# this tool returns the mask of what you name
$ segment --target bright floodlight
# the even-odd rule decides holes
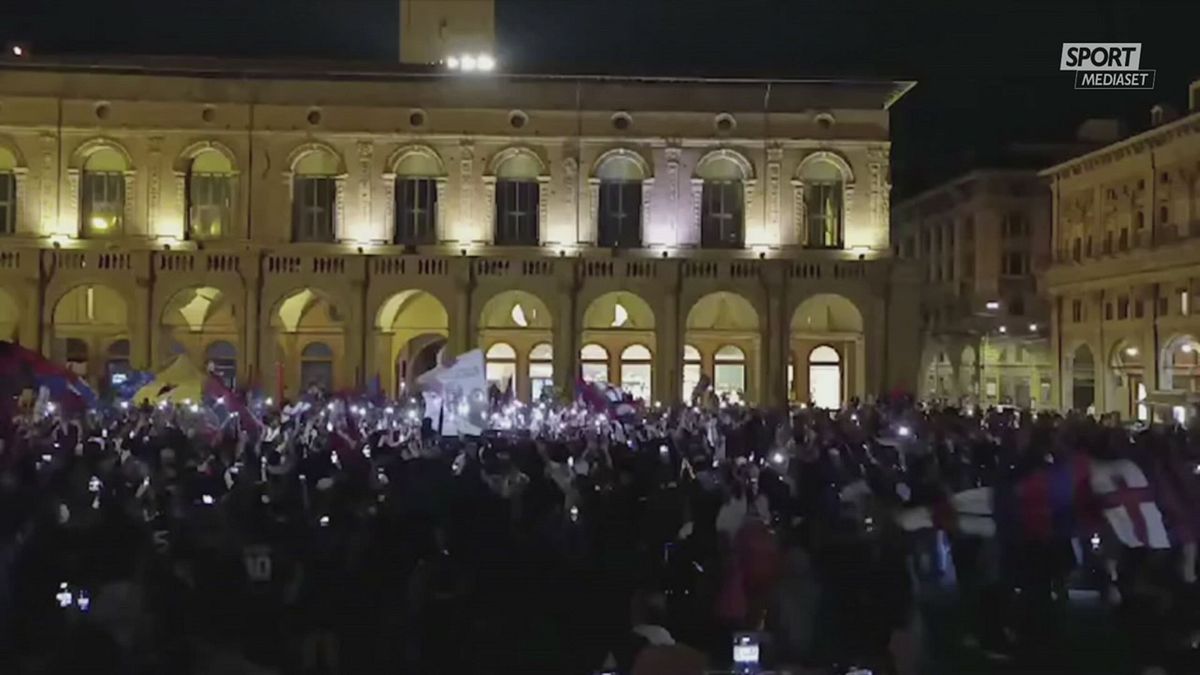
[[[13,56],[20,57],[24,56],[24,49],[19,45],[12,45],[11,51]]]
[[[461,69],[465,72],[472,72],[476,70],[478,64],[476,58],[470,55],[464,55],[461,59]]]
[[[998,301],[988,301],[986,304],[986,308],[989,310],[998,310],[1000,305]]]
[[[456,70],[460,68],[460,63],[458,58],[454,56],[451,56],[446,59],[446,64],[448,68],[452,70]]]
[[[480,54],[476,60],[479,71],[489,72],[495,69],[495,60],[490,55],[484,54]]]

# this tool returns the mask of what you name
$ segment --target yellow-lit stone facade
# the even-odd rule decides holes
[[[679,401],[703,372],[732,397],[766,404],[811,397],[815,381],[827,401],[914,385],[917,344],[917,279],[890,256],[888,107],[907,87],[901,83],[793,82],[421,75],[393,71],[322,72],[246,64],[21,64],[0,66],[0,334],[72,364],[100,387],[123,368],[156,369],[180,354],[215,367],[233,382],[292,395],[312,383],[335,389],[379,383],[396,393],[437,362],[439,351],[486,350],[489,378],[529,399],[551,385],[568,392],[578,376],[615,382],[647,400]]]
[[[1044,171],[1053,193],[1054,262],[1045,279],[1052,298],[1053,352],[1061,385],[1055,395],[1061,407],[1117,413],[1127,419],[1169,418],[1186,414],[1200,389],[1197,339],[1200,335],[1200,308],[1194,303],[1200,282],[1200,116],[1196,112]]]
[[[921,306],[923,342],[919,393],[923,398],[970,402],[985,405],[1009,404],[1024,407],[1053,407],[1053,368],[1050,354],[1047,304],[1039,292],[1035,278],[1048,261],[1051,236],[1049,189],[1033,170],[976,170],[897,204],[892,217],[898,256],[918,263],[924,284]]]

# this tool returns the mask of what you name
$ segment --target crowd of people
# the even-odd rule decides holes
[[[956,648],[1044,672],[1061,672],[1070,656],[1059,650],[1072,598],[1097,593],[1118,638],[1102,646],[1137,666],[1200,673],[1195,535],[1200,531],[1200,445],[1184,426],[1127,427],[1086,416],[919,405],[902,396],[826,410],[803,405],[779,411],[719,403],[613,411],[576,403],[493,403],[492,427],[479,436],[443,436],[417,402],[311,394],[298,401],[124,403],[69,411],[43,395],[4,415],[0,445],[0,673],[697,673],[730,668],[734,635],[754,634],[762,669],[802,672],[930,673],[921,607],[929,596],[950,597]],[[1095,466],[1135,466],[1106,494]],[[968,505],[983,489],[986,505]]]

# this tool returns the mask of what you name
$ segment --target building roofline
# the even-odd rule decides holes
[[[417,65],[354,61],[236,59],[209,57],[133,57],[37,56],[31,59],[0,58],[0,70],[90,73],[100,74],[248,79],[372,81],[405,80],[459,80],[472,77],[519,80],[540,80],[552,82],[742,85],[838,85],[850,87],[892,87],[883,100],[883,109],[888,109],[917,84],[913,80],[830,78],[777,78],[583,74],[563,74],[508,72],[500,71],[483,75],[467,75],[447,71],[435,65]]]
[[[926,189],[895,204],[892,211],[902,211],[936,195],[970,181],[989,176],[1004,175],[1014,176],[1019,175],[1033,177],[1039,175],[1036,169],[1004,168],[998,168],[978,167],[970,170],[953,178]]]
[[[1158,136],[1166,136],[1192,124],[1200,123],[1200,112],[1195,112],[1170,122],[1165,123],[1129,137],[1109,144],[1097,149],[1043,169],[1038,172],[1039,176],[1050,178],[1061,175],[1071,169],[1079,167],[1087,162],[1100,159],[1126,149],[1132,146],[1149,141]]]

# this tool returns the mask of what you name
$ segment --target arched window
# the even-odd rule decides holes
[[[541,398],[543,391],[553,386],[553,352],[552,345],[548,343],[540,343],[530,350],[528,371],[531,387],[531,398],[536,401]]]
[[[635,399],[650,400],[652,391],[652,354],[646,346],[634,344],[627,347],[620,354],[620,375],[621,387]]]
[[[602,345],[592,343],[583,346],[580,351],[581,373],[584,382],[609,382],[609,375],[608,352]]]
[[[81,231],[85,238],[119,236],[123,231],[125,203],[125,173],[128,169],[124,156],[114,148],[104,147],[91,153],[85,161],[80,182],[81,208]]]
[[[837,409],[841,407],[842,399],[842,383],[841,360],[839,353],[832,347],[827,345],[822,345],[814,348],[810,353],[808,361],[809,375],[809,398],[818,407],[829,409]]]
[[[701,201],[701,246],[707,248],[740,248],[744,246],[744,182],[748,177],[740,164],[730,156],[714,156],[702,161],[697,171],[697,177],[702,180]]]
[[[235,179],[234,169],[229,159],[222,152],[211,148],[202,151],[193,157],[188,165],[186,178],[187,222],[187,236],[194,239],[211,239],[229,235],[232,226]]]
[[[516,363],[516,351],[510,344],[500,342],[490,346],[485,354],[485,362],[486,378],[489,383],[497,386],[500,390],[505,391],[515,385]]]
[[[16,181],[17,160],[11,152],[4,148],[0,148],[0,235],[15,233],[17,224]]]
[[[527,152],[518,152],[502,160],[496,167],[495,206],[495,244],[503,245],[537,246],[540,241],[539,224],[540,196],[539,177],[541,173],[541,163],[537,157]]]
[[[643,182],[646,178],[642,165],[636,158],[627,154],[616,154],[602,161],[595,174],[598,180],[597,245],[605,247],[637,248],[641,245],[643,194]]]
[[[304,347],[301,356],[301,384],[304,390],[314,386],[326,391],[332,390],[334,385],[333,367],[334,363],[334,352],[327,344],[320,342],[311,342]]]
[[[217,341],[208,345],[205,352],[206,367],[210,372],[221,380],[228,388],[236,387],[237,362],[236,348],[230,343],[226,341]]]
[[[298,242],[332,242],[335,238],[335,219],[337,195],[337,177],[340,173],[338,158],[325,149],[314,149],[301,157],[295,166],[293,180],[293,239]]]
[[[689,344],[684,346],[683,355],[683,368],[682,397],[685,402],[690,402],[695,389],[699,384],[702,374],[702,358],[699,350],[694,346]]]
[[[726,396],[735,401],[743,399],[746,386],[746,359],[744,351],[736,346],[726,345],[717,350],[714,356],[714,389],[719,396]]]
[[[809,248],[842,248],[844,240],[844,181],[841,169],[831,161],[824,159],[815,159],[804,166],[801,176],[804,188],[805,243]]]
[[[118,385],[124,383],[130,370],[130,342],[125,339],[119,339],[108,345],[106,352],[105,386]]]
[[[421,151],[409,151],[396,165],[395,204],[396,210],[395,243],[403,245],[414,245],[433,244],[437,242],[438,181],[443,171],[437,158]]]

